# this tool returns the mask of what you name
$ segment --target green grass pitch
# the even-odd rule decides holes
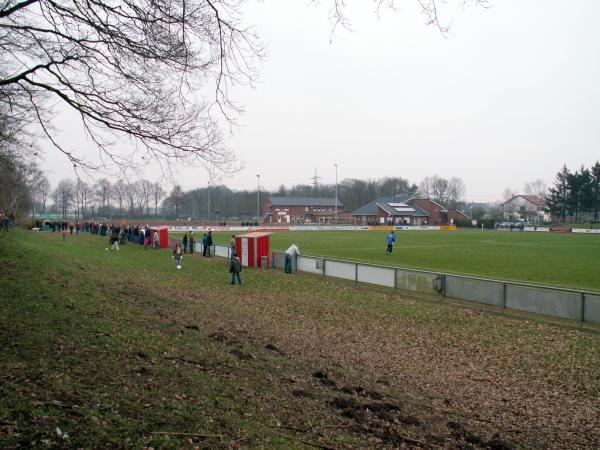
[[[499,279],[600,291],[600,235],[590,235],[551,233],[458,230],[454,231],[396,231],[396,244],[391,256],[386,255],[386,232],[371,231],[309,232],[275,232],[271,237],[271,250],[283,251],[292,243],[298,244],[302,254],[410,268],[414,268]],[[228,243],[233,232],[214,232],[216,243]]]

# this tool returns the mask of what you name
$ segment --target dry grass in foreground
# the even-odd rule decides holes
[[[552,448],[593,449],[600,441],[600,335],[581,331],[402,297],[397,292],[299,275],[287,276],[279,272],[244,270],[242,287],[229,285],[225,260],[184,257],[184,270],[175,272],[168,252],[126,246],[120,253],[106,252],[102,239],[83,235],[64,243],[54,234],[32,235],[21,232],[0,237],[0,263],[5,270],[0,280],[2,361],[0,365],[0,444],[4,447],[66,447],[339,448]],[[70,437],[59,438],[56,428]]]

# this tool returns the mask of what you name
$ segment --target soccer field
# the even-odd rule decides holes
[[[406,267],[477,276],[600,291],[600,236],[575,234],[459,230],[446,232],[432,231],[396,231],[396,243],[392,256],[386,255],[386,232],[369,231],[311,232],[275,232],[271,237],[271,249],[277,251],[283,251],[292,243],[298,244],[303,254],[402,267]],[[215,233],[215,243],[226,243],[230,240],[232,232]]]

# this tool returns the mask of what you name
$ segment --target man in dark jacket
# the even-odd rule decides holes
[[[241,286],[242,282],[241,281],[240,275],[242,268],[240,260],[235,256],[233,256],[230,260],[230,264],[229,271],[232,275],[232,277],[231,284],[234,285],[236,277],[237,277],[238,282]]]
[[[195,241],[194,234],[191,230],[189,233],[189,246],[190,254],[192,254],[194,253]]]
[[[202,254],[204,257],[207,256],[207,235],[206,232],[203,236],[202,241]]]
[[[187,232],[185,232],[182,239],[183,252],[184,254],[188,252],[187,251],[188,235]]]
[[[207,236],[207,252],[206,256],[210,257],[211,255],[211,250],[213,243],[212,235],[212,231],[209,230]]]

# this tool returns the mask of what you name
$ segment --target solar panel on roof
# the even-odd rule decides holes
[[[409,206],[405,203],[401,202],[397,203],[388,203],[389,206],[394,207],[405,207]]]
[[[398,212],[414,212],[416,211],[412,208],[408,207],[402,207],[404,208],[395,207],[397,208],[393,208]]]

